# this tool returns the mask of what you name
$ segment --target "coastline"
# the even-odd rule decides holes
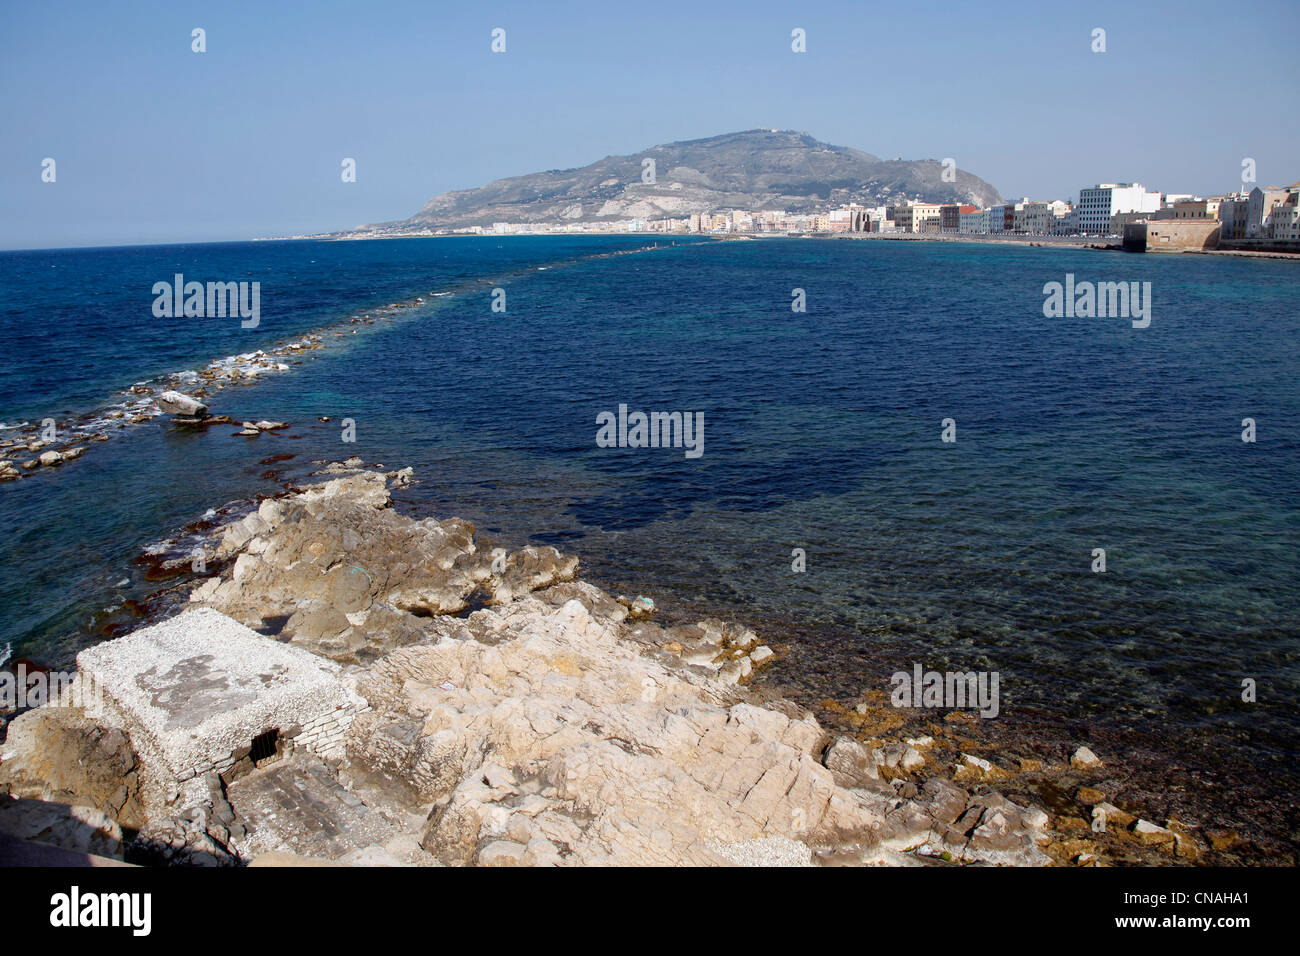
[[[632,235],[663,240],[682,238],[718,241],[765,241],[789,239],[856,240],[948,242],[982,245],[1077,249],[1088,249],[1111,252],[1124,251],[1118,239],[1111,241],[1111,237],[1018,235],[1005,238],[1000,236],[923,233],[735,233],[721,234],[671,233],[648,231],[595,233],[584,230],[570,232],[479,234],[457,233],[440,234],[406,233],[380,235],[358,234],[331,234],[276,237],[258,237],[249,241],[372,241],[392,239],[465,239],[493,237],[498,238],[536,238],[550,236]],[[1234,249],[1181,249],[1165,252],[1147,251],[1157,255],[1183,254],[1300,261],[1300,253],[1274,252]]]
[[[901,737],[901,712],[873,696],[844,713],[835,732],[752,678],[776,660],[780,636],[717,620],[661,626],[645,598],[613,597],[578,577],[578,560],[550,548],[502,549],[460,519],[413,518],[395,511],[390,492],[415,480],[410,469],[379,473],[355,459],[326,466],[316,480],[228,515],[232,519],[200,531],[213,555],[207,571],[165,588],[172,602],[164,623],[185,622],[194,608],[260,629],[262,639],[332,663],[369,708],[335,732],[328,755],[289,746],[279,759],[226,780],[219,765],[180,781],[123,710],[48,706],[24,713],[10,724],[0,781],[13,797],[0,827],[20,836],[53,805],[94,808],[98,845],[109,856],[150,863],[236,865],[270,853],[411,865],[636,863],[716,865],[755,859],[770,863],[1084,865],[1193,862],[1211,855],[1232,838],[1170,819],[1160,826],[1108,801],[1105,759],[1072,745],[1040,758],[1000,756],[979,743],[970,712],[925,715],[930,733]],[[331,806],[360,803],[384,820],[382,845],[320,844],[306,828],[272,822],[262,804],[287,774]],[[87,745],[115,733],[111,753]]]
[[[1081,236],[1020,236],[1009,238],[987,235],[949,235],[929,233],[915,234],[846,234],[819,236],[819,238],[951,242],[981,245],[1006,245],[1054,248],[1091,249],[1101,251],[1125,251],[1119,242]],[[1162,256],[1185,254],[1232,257],[1276,259],[1300,261],[1300,253],[1274,252],[1218,248],[1212,249],[1183,249],[1168,251],[1147,250],[1147,254]]]

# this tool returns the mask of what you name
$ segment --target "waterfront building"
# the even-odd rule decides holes
[[[1081,188],[1080,194],[1078,223],[1079,231],[1085,234],[1112,234],[1112,221],[1114,216],[1123,213],[1155,213],[1161,206],[1161,194],[1157,192],[1148,192],[1141,183],[1110,183]]]
[[[1274,207],[1285,203],[1289,195],[1288,189],[1275,186],[1263,187],[1256,187],[1250,191],[1247,205],[1246,238],[1262,238],[1268,236],[1269,219]]]

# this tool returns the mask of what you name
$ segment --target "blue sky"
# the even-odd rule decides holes
[[[538,170],[570,167],[660,143],[761,126],[796,130],[887,158],[954,158],[1009,197],[1076,198],[1080,186],[1099,181],[1139,181],[1169,192],[1220,193],[1238,186],[1242,157],[1256,159],[1260,184],[1300,180],[1300,127],[1290,110],[1300,86],[1293,2],[926,2],[570,2],[478,3],[450,2],[26,2],[0,0],[0,248],[236,239],[337,229],[409,216],[434,194]],[[338,174],[344,156],[357,159],[357,183],[343,184]],[[507,53],[489,51],[492,28],[507,29]],[[790,52],[790,31],[806,29],[808,53]],[[207,53],[190,52],[192,28],[207,30]],[[41,182],[43,158],[57,160],[57,182]],[[1095,27],[1107,30],[1104,55],[1089,49]]]

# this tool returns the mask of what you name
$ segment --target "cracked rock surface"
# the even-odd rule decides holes
[[[192,590],[190,600],[340,663],[370,707],[350,724],[337,760],[296,752],[234,781],[199,777],[177,788],[165,819],[143,821],[128,854],[149,863],[229,865],[271,854],[277,863],[300,858],[381,865],[577,865],[1044,864],[1042,810],[1017,805],[989,788],[917,772],[936,769],[919,741],[873,745],[828,734],[809,712],[783,699],[757,704],[746,684],[774,655],[762,636],[739,624],[714,620],[667,628],[654,623],[649,599],[616,599],[577,577],[577,559],[547,547],[507,551],[482,545],[469,521],[406,517],[391,509],[386,476],[336,466],[333,479],[272,500],[215,532],[216,574]],[[130,744],[112,737],[103,758],[113,773],[65,772],[11,742],[44,734],[72,754],[103,746],[85,730],[28,713],[14,721],[0,780],[14,795],[135,809],[130,791],[108,793],[116,772],[130,773]],[[409,470],[388,477],[409,482]]]

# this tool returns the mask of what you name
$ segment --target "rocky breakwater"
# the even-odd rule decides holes
[[[760,701],[747,682],[773,655],[751,629],[715,620],[665,628],[647,619],[648,601],[622,601],[577,578],[577,559],[550,548],[495,549],[466,521],[409,518],[392,509],[388,485],[412,479],[406,470],[389,474],[351,473],[262,502],[257,510],[215,531],[216,574],[192,590],[190,603],[215,609],[275,638],[337,661],[369,707],[350,723],[334,760],[294,753],[239,780],[194,779],[168,819],[150,819],[140,837],[174,848],[166,860],[238,862],[271,852],[368,862],[462,865],[725,864],[1045,864],[1046,812],[1011,801],[986,784],[961,784],[924,757],[923,746],[833,737],[804,709],[784,700]],[[0,765],[0,785],[30,797],[53,772],[20,747]],[[10,738],[52,733],[50,723],[32,714],[16,719]],[[71,802],[88,802],[67,773],[44,782]],[[337,808],[338,819],[289,822],[299,807]],[[111,796],[114,805],[140,811],[129,786]],[[109,795],[100,774],[89,797]],[[302,791],[313,797],[285,803],[285,793]]]
[[[110,425],[141,424],[163,415],[170,415],[172,424],[179,427],[198,428],[237,424],[229,415],[210,415],[209,406],[196,396],[206,395],[206,389],[200,387],[193,396],[170,388],[153,395],[145,386],[133,386],[151,398],[141,402],[130,416],[119,410],[112,410],[99,419],[60,425],[48,418],[42,426],[29,424],[0,429],[0,431],[19,431],[18,435],[0,438],[0,482],[17,480],[28,473],[56,468],[80,458],[92,443],[110,440],[106,428]],[[277,432],[288,427],[287,423],[261,420],[238,423],[240,430],[232,434],[248,437]]]

